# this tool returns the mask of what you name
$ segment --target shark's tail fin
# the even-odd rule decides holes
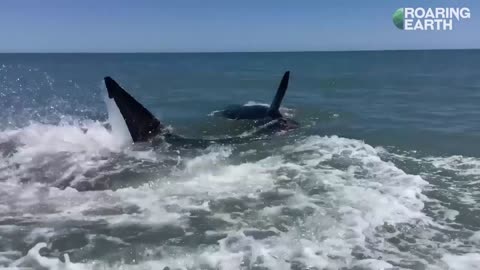
[[[105,77],[104,80],[108,93],[108,97],[114,100],[125,121],[131,136],[134,142],[138,142],[147,141],[161,132],[163,127],[159,120],[154,117],[152,113],[136,100],[128,93],[115,81],[110,77]]]
[[[288,86],[290,71],[288,71],[284,73],[284,74],[281,81],[275,96],[269,109],[268,114],[270,117],[275,118],[281,117],[281,115],[279,109],[282,101],[285,95]]]

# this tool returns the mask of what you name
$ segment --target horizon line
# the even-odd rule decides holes
[[[84,51],[73,51],[69,52],[55,51],[50,52],[40,51],[21,51],[17,52],[11,51],[0,52],[0,54],[211,54],[234,53],[300,53],[323,52],[386,52],[393,51],[391,52],[400,51],[433,51],[474,50],[480,50],[480,48],[435,48],[433,49],[369,49],[347,50],[283,50],[261,51],[103,51],[94,51],[90,52]]]

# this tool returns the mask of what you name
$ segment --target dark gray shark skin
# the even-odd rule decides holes
[[[270,106],[270,107],[265,106],[261,105],[229,105],[219,112],[215,113],[216,116],[221,116],[229,119],[236,120],[254,120],[271,119],[275,119],[284,118],[280,112],[279,109],[288,87],[290,72],[286,71],[283,76],[275,96]]]
[[[239,144],[262,138],[258,136],[281,130],[287,130],[297,126],[293,121],[289,121],[281,118],[275,119],[265,122],[266,117],[260,121],[258,125],[263,125],[261,128],[249,135],[243,136],[210,139],[196,138],[188,138],[172,133],[162,125],[158,119],[115,81],[110,77],[105,77],[104,80],[108,93],[108,97],[114,100],[122,116],[125,121],[130,134],[134,143],[143,142],[151,142],[154,144],[165,142],[177,146],[192,148],[204,148],[214,144]]]
[[[214,115],[219,115],[226,118],[234,120],[240,120],[244,119],[249,120],[256,120],[268,117],[269,107],[261,105],[243,105],[233,104],[226,107],[221,111]]]

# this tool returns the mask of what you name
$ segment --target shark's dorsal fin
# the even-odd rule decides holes
[[[141,104],[128,93],[115,81],[110,77],[105,77],[104,80],[108,93],[108,97],[114,100],[125,121],[131,136],[134,142],[148,141],[153,137],[161,133],[163,126],[157,118]]]
[[[277,118],[281,117],[281,115],[279,109],[286,92],[288,86],[290,71],[286,71],[283,76],[275,96],[270,106],[268,113],[269,116],[273,118]]]

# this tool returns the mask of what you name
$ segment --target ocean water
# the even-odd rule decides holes
[[[390,269],[480,269],[480,50],[453,51],[171,54],[0,54],[0,266],[12,269]],[[115,108],[106,98],[102,78],[108,75],[114,78],[176,133],[194,138],[232,136],[249,132],[249,125],[212,116],[213,112],[229,104],[270,103],[284,70],[291,70],[290,86],[282,106],[283,113],[301,123],[300,129],[239,145],[212,145],[204,149],[179,149],[166,144],[153,148],[146,145],[132,145]]]

